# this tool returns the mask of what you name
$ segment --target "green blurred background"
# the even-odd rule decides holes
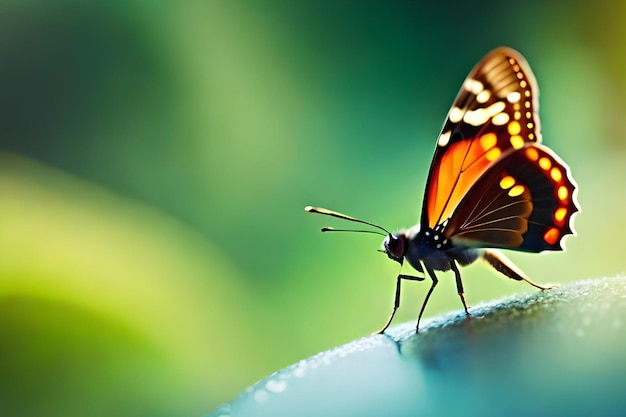
[[[495,46],[510,45],[526,55],[539,81],[544,142],[569,163],[580,187],[579,200],[584,212],[575,220],[579,237],[567,240],[567,253],[537,255],[509,254],[537,283],[562,282],[623,272],[624,195],[626,134],[626,5],[612,1],[500,2],[343,2],[123,1],[100,2],[17,0],[0,2],[0,415],[92,416],[197,416],[211,411],[263,376],[300,359],[374,331],[385,322],[391,306],[398,266],[379,253],[380,239],[365,235],[321,235],[318,227],[342,223],[303,212],[305,204],[325,206],[392,228],[410,226],[418,220],[424,184],[437,134],[466,73]],[[466,296],[470,305],[533,288],[500,277],[482,265],[464,269]],[[461,307],[451,277],[444,274],[427,310],[427,317]],[[414,320],[428,284],[407,283],[397,321]]]

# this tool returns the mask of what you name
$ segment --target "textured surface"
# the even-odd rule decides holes
[[[235,400],[218,408],[216,416],[354,416],[475,415],[616,415],[626,410],[626,399],[623,393],[626,376],[626,278],[614,278],[582,281],[548,291],[515,297],[475,307],[469,319],[459,312],[433,319],[426,323],[418,335],[414,334],[413,322],[391,328],[386,335],[370,336],[319,354],[278,372],[247,389]]]

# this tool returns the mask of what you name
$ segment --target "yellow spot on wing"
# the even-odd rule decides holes
[[[564,186],[560,186],[557,193],[558,194],[558,198],[563,201],[567,199],[569,195],[569,193],[566,187]]]
[[[560,207],[555,211],[554,216],[555,221],[560,224],[563,223],[564,220],[567,213],[567,209],[564,207]]]
[[[515,185],[514,187],[509,190],[508,195],[511,197],[515,197],[520,195],[524,193],[525,189],[526,188],[522,185]]]
[[[516,135],[520,133],[521,129],[521,128],[520,124],[516,121],[512,121],[507,125],[508,133],[511,135]]]
[[[560,182],[562,179],[562,174],[560,170],[556,167],[553,167],[550,173],[550,174],[552,178],[555,182]]]
[[[524,141],[522,137],[518,135],[514,135],[510,137],[510,142],[514,149],[518,150],[524,147]]]
[[[551,160],[546,157],[541,157],[539,160],[539,165],[542,169],[547,171],[548,170],[551,168]]]
[[[515,184],[515,180],[513,177],[509,176],[505,176],[500,182],[500,187],[505,190],[510,188]]]
[[[537,161],[538,157],[539,159],[538,151],[534,148],[528,148],[526,151],[526,156],[532,161]]]
[[[501,150],[499,148],[495,147],[494,147],[485,154],[485,158],[489,161],[494,161],[499,158],[501,154]]]
[[[497,137],[495,133],[491,132],[480,137],[480,143],[483,150],[488,150],[492,148],[496,145],[497,141]]]

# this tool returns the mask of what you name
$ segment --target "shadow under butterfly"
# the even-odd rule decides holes
[[[506,249],[529,252],[564,250],[563,241],[567,235],[574,234],[573,216],[579,209],[576,197],[577,187],[568,167],[551,149],[542,145],[538,112],[538,88],[534,75],[523,56],[511,48],[500,47],[486,55],[468,75],[448,115],[437,142],[426,185],[420,223],[408,229],[392,233],[377,225],[327,209],[308,206],[305,211],[341,218],[371,226],[383,231],[325,228],[321,231],[351,231],[385,235],[382,252],[402,266],[405,260],[417,271],[428,274],[432,282],[421,307],[416,326],[417,331],[427,303],[438,281],[435,271],[454,271],[458,293],[465,311],[469,315],[458,265],[467,265],[481,258],[502,274],[515,280],[524,281],[541,290],[551,288],[534,283],[497,249]],[[401,274],[397,277],[394,305],[388,321],[377,333],[383,333],[390,324],[399,305],[402,280],[422,281],[424,277]]]

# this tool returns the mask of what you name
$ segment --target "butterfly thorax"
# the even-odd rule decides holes
[[[387,255],[392,259],[401,263],[405,259],[414,268],[418,271],[423,272],[422,265],[434,270],[443,271],[447,271],[451,269],[451,261],[457,261],[462,265],[466,265],[475,261],[479,255],[479,250],[473,248],[456,246],[449,240],[437,229],[431,229],[429,228],[421,229],[419,224],[409,229],[390,234],[385,240],[384,245]]]

